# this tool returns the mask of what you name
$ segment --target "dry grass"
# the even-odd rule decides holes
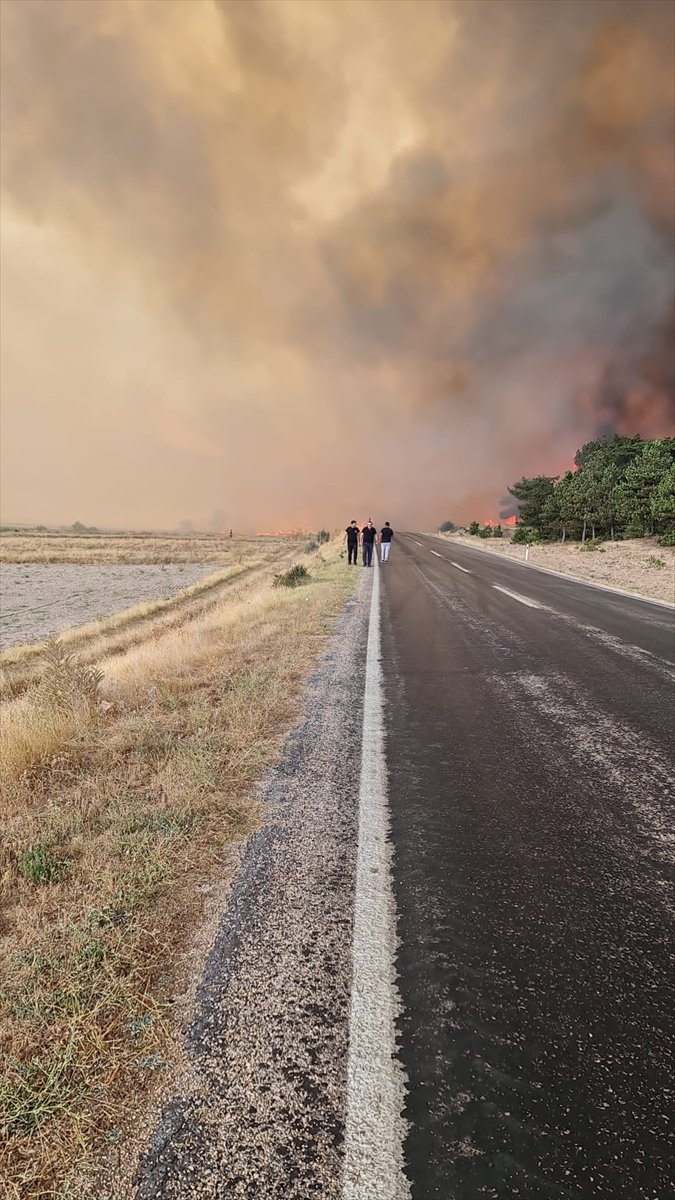
[[[0,1017],[0,1045],[7,1065],[0,1088],[0,1172],[11,1198],[80,1196],[77,1180],[106,1148],[120,1143],[174,1051],[173,999],[185,983],[187,953],[201,919],[204,881],[222,879],[228,847],[254,827],[257,815],[251,789],[280,749],[282,736],[296,716],[301,685],[354,582],[331,546],[325,558],[306,558],[312,581],[298,589],[273,589],[271,575],[246,579],[196,616],[99,663],[102,680],[56,649],[38,684],[2,707],[0,897],[3,906]]]
[[[223,565],[237,560],[242,553],[259,553],[269,540],[264,538],[228,538],[204,535],[187,535],[183,536],[91,534],[67,535],[44,533],[24,533],[2,532],[0,536],[0,562],[82,564],[150,564],[211,563]]]

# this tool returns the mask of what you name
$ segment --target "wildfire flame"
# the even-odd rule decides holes
[[[514,514],[504,519],[498,520],[489,517],[480,523],[485,527],[493,528],[495,525],[500,524],[504,526],[512,527],[516,525],[517,518]]]

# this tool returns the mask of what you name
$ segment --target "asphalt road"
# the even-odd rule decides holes
[[[413,1200],[476,1200],[487,1197],[533,1200],[663,1200],[675,1192],[672,1150],[673,1005],[674,686],[675,636],[672,610],[562,579],[431,538],[399,537],[395,556],[382,572],[382,650],[387,708],[387,755],[400,957],[401,1055],[409,1079],[406,1156]]]
[[[268,818],[247,847],[226,917],[210,957],[186,1041],[191,1067],[166,1106],[136,1173],[136,1199],[354,1200],[666,1200],[675,1193],[673,1162],[673,891],[675,852],[675,618],[672,610],[549,575],[433,538],[401,534],[384,569],[364,570],[332,647],[308,687],[304,722],[292,735],[262,794]]]

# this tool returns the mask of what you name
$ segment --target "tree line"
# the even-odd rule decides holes
[[[575,469],[566,471],[562,477],[542,475],[521,479],[507,489],[518,505],[517,524],[513,537],[515,543],[558,540],[617,539],[657,535],[660,545],[675,545],[675,437],[646,440],[637,435],[631,437],[616,435],[587,442],[574,456]],[[476,520],[467,527],[469,532],[483,537],[502,536],[501,526],[481,528]],[[447,520],[439,529],[451,531],[456,527]]]
[[[657,535],[662,545],[675,545],[675,438],[644,440],[638,435],[631,437],[617,435],[586,443],[575,455],[575,470],[569,470],[561,477],[543,475],[532,478],[523,478],[507,489],[518,504],[518,523],[513,538],[519,541],[569,539],[585,541],[588,537],[613,539]]]

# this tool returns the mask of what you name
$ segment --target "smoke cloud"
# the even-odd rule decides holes
[[[497,514],[507,484],[524,473],[557,472],[568,466],[577,446],[603,430],[663,436],[673,431],[674,155],[674,7],[658,0],[525,0],[456,2],[256,0],[4,0],[2,79],[3,301],[3,519],[169,527],[188,517],[206,528],[216,512],[237,529],[331,525],[370,516],[410,528]]]

